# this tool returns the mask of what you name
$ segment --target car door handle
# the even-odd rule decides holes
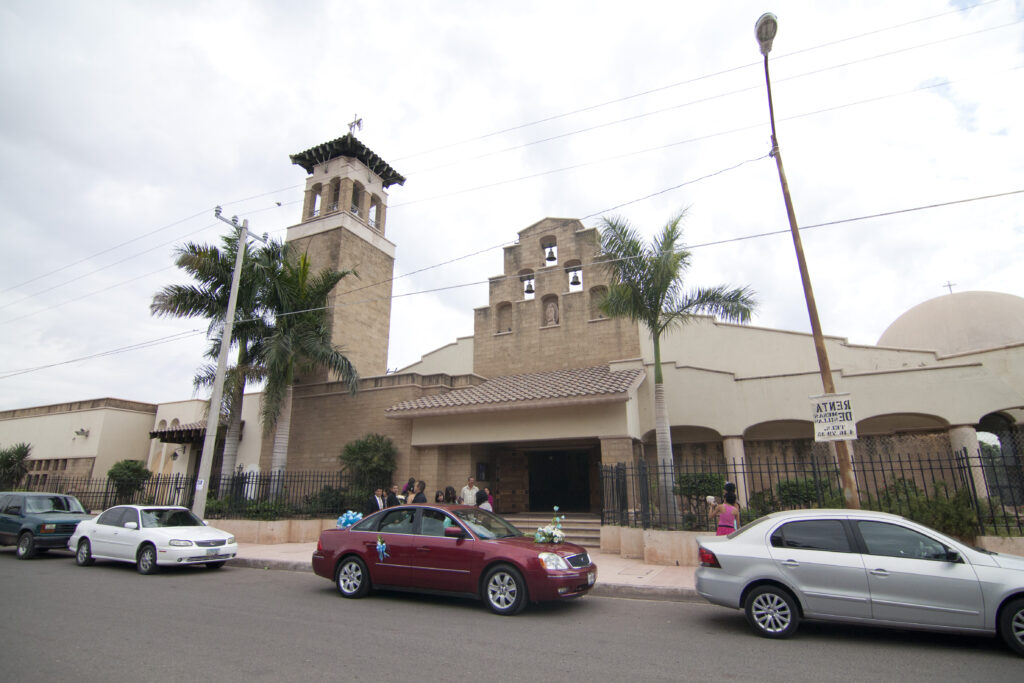
[[[427,546],[421,546],[416,548],[418,552],[419,551],[430,552],[431,548]]]
[[[874,576],[886,577],[890,574],[886,570],[880,568],[878,569],[869,570],[869,573]]]
[[[780,562],[783,566],[789,568],[794,568],[800,566],[799,562],[791,559]]]

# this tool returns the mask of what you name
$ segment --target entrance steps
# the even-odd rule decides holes
[[[567,541],[589,548],[600,548],[601,516],[596,514],[575,512],[557,513],[566,517],[561,523],[561,528],[565,532]],[[550,524],[555,512],[527,512],[501,515],[525,534],[531,535],[535,533],[538,528]]]

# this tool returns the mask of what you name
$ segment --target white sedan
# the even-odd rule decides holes
[[[157,572],[160,566],[195,564],[202,564],[211,569],[217,569],[236,556],[238,549],[235,537],[229,533],[209,526],[185,507],[124,505],[110,508],[95,518],[81,522],[68,542],[68,548],[75,553],[76,563],[80,566],[92,565],[95,559],[113,560],[134,563],[141,574],[150,574]]]

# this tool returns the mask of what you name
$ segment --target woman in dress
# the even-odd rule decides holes
[[[718,504],[714,506],[711,512],[712,517],[717,518],[716,535],[727,535],[739,528],[739,510],[736,504],[737,499],[735,493],[731,491],[727,491],[724,495],[724,502]]]

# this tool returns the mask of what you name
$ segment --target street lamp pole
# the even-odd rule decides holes
[[[217,206],[214,213],[216,218],[239,230],[238,239],[227,310],[221,337],[218,361],[210,403],[203,449],[200,459],[192,511],[200,519],[204,518],[213,457],[215,449],[228,355],[231,344],[233,325],[237,300],[237,295],[248,237],[248,222],[246,218],[239,226],[237,215],[228,220],[221,215],[221,207]],[[266,242],[266,234],[261,241]]]
[[[778,26],[775,14],[765,13],[756,21],[755,31],[763,57],[771,127],[772,155],[776,162],[798,264],[824,392],[828,394],[836,393],[834,382],[820,323],[808,269],[793,205],[777,139],[768,64],[768,57]],[[845,441],[834,441],[836,455],[846,506],[855,509],[860,508],[849,450]]]

